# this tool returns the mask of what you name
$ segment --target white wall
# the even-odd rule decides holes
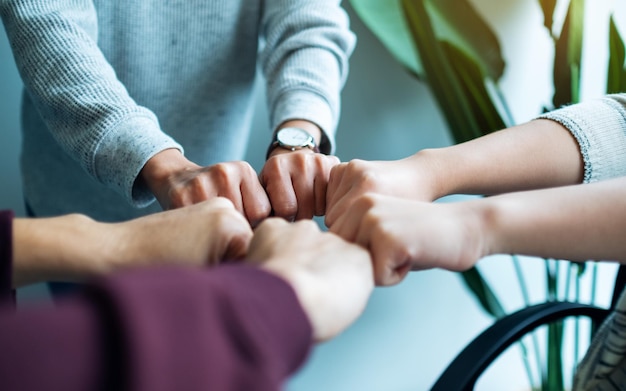
[[[305,367],[288,385],[288,389],[296,391],[343,390],[375,391],[426,390],[459,350],[491,322],[479,309],[460,281],[458,274],[435,270],[411,274],[400,286],[376,290],[362,318],[350,329],[338,338],[318,347]],[[352,16],[354,30],[360,39],[352,60],[351,73],[343,95],[343,113],[337,140],[337,154],[343,161],[353,158],[374,159],[394,159],[404,157],[422,148],[444,146],[451,143],[442,118],[427,88],[410,77],[390,58],[385,50],[361,23],[346,4]],[[508,66],[502,85],[518,122],[530,120],[550,98],[550,49],[542,24],[536,0],[473,0],[505,40],[504,48]],[[0,208],[13,208],[22,216],[23,211],[17,162],[20,141],[18,113],[20,83],[3,30],[0,36],[0,203]],[[507,257],[492,257],[481,262],[481,268],[494,284],[509,310],[521,306],[519,289],[514,285],[513,269]],[[481,384],[484,390],[520,390],[526,388],[524,373],[518,363],[519,354],[513,350]],[[268,136],[266,113],[260,98],[253,133],[247,158],[258,170],[261,166]],[[607,49],[595,44],[586,66],[597,70],[597,80],[585,82],[585,96],[597,96],[602,93],[598,86]],[[526,277],[531,281],[533,299],[540,300],[543,290],[543,262],[529,259],[525,264]],[[612,3],[608,0],[594,0],[593,15],[600,14]],[[594,32],[603,43],[605,27],[599,21]],[[612,283],[604,279],[607,287]]]

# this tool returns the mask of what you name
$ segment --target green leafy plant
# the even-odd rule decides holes
[[[513,125],[514,121],[499,83],[506,66],[498,37],[468,0],[350,0],[352,6],[361,19],[408,72],[429,86],[444,117],[454,141],[460,143]],[[585,19],[584,0],[560,0],[567,2],[567,12],[561,26],[557,29],[553,20],[558,0],[536,0],[544,16],[544,25],[554,45],[553,80],[554,92],[550,106],[544,107],[546,111],[580,101],[583,30]],[[541,365],[541,360],[537,355],[536,360],[540,366],[541,388],[549,390],[563,390],[564,386],[562,357],[563,323],[555,323],[549,326],[545,365]],[[610,55],[608,68],[607,93],[626,91],[626,73],[624,66],[626,51],[615,22],[611,16],[609,38]],[[474,268],[461,274],[464,282],[486,312],[496,318],[504,316],[506,312],[494,291],[478,269]],[[546,260],[547,300],[557,300],[561,261]],[[579,278],[585,271],[585,264],[571,263],[566,273],[564,295],[567,300],[572,292],[577,299],[579,288]],[[512,258],[526,305],[530,304],[529,297],[517,257]],[[534,388],[538,386],[529,363],[528,350],[522,345],[524,360],[529,379]],[[538,343],[535,337],[532,342],[536,353]]]

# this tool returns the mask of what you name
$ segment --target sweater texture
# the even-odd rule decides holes
[[[204,166],[226,161],[243,160],[251,125],[255,79],[259,69],[264,76],[270,121],[267,139],[270,145],[272,130],[288,119],[303,119],[316,123],[324,132],[323,152],[331,152],[340,109],[339,94],[348,73],[348,58],[356,42],[339,0],[148,0],[134,1],[88,0],[2,0],[0,12],[25,88],[22,107],[23,143],[21,161],[25,197],[35,214],[41,216],[80,212],[102,221],[119,221],[160,210],[148,188],[136,180],[141,168],[154,154],[169,148],[181,149],[189,160]]]

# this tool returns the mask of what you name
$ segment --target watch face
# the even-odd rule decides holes
[[[282,128],[277,134],[277,140],[282,144],[286,146],[295,147],[304,147],[310,145],[312,141],[312,136],[305,131],[301,129],[295,128]]]

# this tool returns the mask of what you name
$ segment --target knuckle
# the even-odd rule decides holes
[[[314,232],[318,232],[319,230],[319,226],[312,220],[299,220],[296,222],[292,224],[300,229]]]
[[[230,199],[223,197],[214,197],[216,198],[211,199],[207,205],[211,207],[212,208],[216,208],[228,210],[232,210],[232,213],[237,213],[234,209],[234,205]]]
[[[283,202],[279,205],[275,205],[274,208],[275,214],[278,216],[286,218],[293,216],[295,216],[298,210],[298,208],[297,203],[293,202]]]
[[[219,184],[225,184],[229,183],[233,174],[233,170],[231,165],[224,163],[218,163],[211,167],[210,172],[210,176],[212,180]]]
[[[377,195],[370,193],[366,193],[359,196],[358,197],[355,202],[357,208],[363,209],[368,211],[367,219],[377,219],[371,222],[378,222],[377,216],[374,212],[370,211],[377,205]]]

